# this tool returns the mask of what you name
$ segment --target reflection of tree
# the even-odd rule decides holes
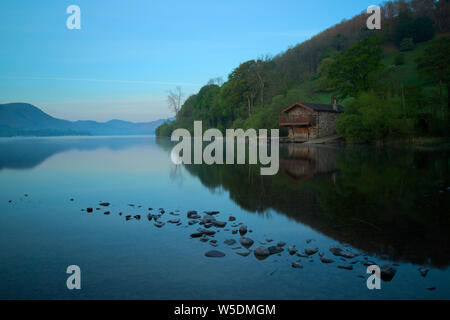
[[[178,181],[178,185],[180,186],[183,185],[184,178],[183,176],[182,169],[182,165],[178,165],[171,163],[170,166],[169,171],[170,169],[169,176],[172,181]]]
[[[449,184],[448,161],[448,152],[434,153],[412,152],[404,154],[379,150],[374,153],[373,149],[352,149],[341,154],[337,162],[340,173],[335,185],[325,184],[320,187],[318,202],[325,214],[342,225],[342,229],[351,230],[352,236],[359,240],[372,241],[373,251],[383,251],[393,257],[407,258],[416,263],[427,263],[426,259],[431,258],[431,263],[438,266],[448,265],[450,256],[450,237],[448,232],[450,225],[450,198],[446,189]]]
[[[201,181],[203,185],[212,190],[227,190],[232,200],[242,208],[251,212],[264,213],[271,209],[284,214],[340,241],[348,242],[362,250],[383,255],[396,260],[405,260],[422,264],[429,262],[436,266],[447,266],[450,261],[450,239],[448,231],[450,227],[450,198],[445,190],[449,185],[448,152],[433,153],[377,150],[373,148],[351,147],[340,149],[330,147],[300,146],[293,150],[280,150],[281,160],[292,160],[294,165],[291,172],[302,172],[302,177],[309,177],[295,182],[281,170],[277,176],[261,176],[259,166],[239,165],[185,165],[186,170]]]

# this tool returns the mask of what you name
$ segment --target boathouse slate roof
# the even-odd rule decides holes
[[[305,107],[308,109],[312,109],[313,111],[322,112],[343,112],[343,107],[339,105],[337,106],[337,110],[338,111],[334,110],[334,106],[331,104],[321,104],[305,102],[296,102],[281,112],[285,113],[289,111],[295,107]]]

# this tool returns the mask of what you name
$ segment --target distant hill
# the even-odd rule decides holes
[[[118,120],[112,120],[107,122],[85,121],[71,121],[55,118],[47,114],[35,106],[27,103],[10,103],[6,104],[0,104],[0,136],[50,136],[73,135],[135,135],[154,134],[156,128],[163,123],[171,119],[163,119],[150,122],[136,123]]]

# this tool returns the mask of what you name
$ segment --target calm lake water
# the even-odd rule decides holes
[[[434,152],[356,147],[286,145],[281,148],[280,170],[277,176],[261,176],[259,166],[174,166],[170,160],[171,144],[167,140],[150,137],[69,137],[65,138],[0,138],[0,299],[41,299],[116,299],[445,299],[450,299],[450,212],[449,151]],[[187,210],[196,210],[203,216],[203,211],[221,211],[215,218],[226,222],[231,214],[237,219],[221,229],[213,227],[218,247],[189,237],[200,225],[188,225]],[[245,257],[238,255],[239,235],[231,232],[243,222],[252,232],[245,235],[256,241],[252,248],[263,242],[267,246],[285,241],[285,251],[261,261],[252,254]],[[392,264],[397,271],[391,282],[381,282],[381,290],[368,290],[366,268],[363,264],[368,260],[381,265]],[[68,290],[66,268],[70,265],[80,265],[82,290]],[[159,208],[165,208],[161,221],[180,218],[181,225],[167,223],[160,229],[147,219],[148,212],[157,213]],[[342,260],[328,250],[335,245],[360,254],[355,258]],[[307,248],[318,248],[319,252],[309,258],[288,254],[287,249],[291,244],[301,251]],[[226,254],[224,258],[207,258],[205,252],[218,249]],[[319,253],[336,262],[327,264],[321,262]],[[430,269],[425,278],[417,271],[421,266]],[[142,215],[140,220],[126,220],[125,215]],[[225,239],[235,239],[238,243],[230,246],[223,243]],[[337,265],[353,265],[353,270],[343,270]],[[303,269],[292,268],[292,263],[298,260]],[[99,206],[99,202],[111,202],[108,208]],[[81,210],[93,206],[93,214]]]

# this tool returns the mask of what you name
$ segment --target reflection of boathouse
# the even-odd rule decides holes
[[[332,104],[328,105],[324,104],[306,103],[295,103],[282,111],[282,114],[279,119],[280,126],[288,127],[288,139],[295,142],[304,142],[312,139],[329,136],[336,134],[336,121],[343,110],[342,106],[337,105],[337,101],[335,98]]]
[[[336,165],[336,149],[331,147],[320,146],[301,144],[289,144],[285,146],[287,154],[280,159],[280,168],[282,173],[294,181],[297,182],[311,179],[319,175],[328,175],[334,180],[337,172]]]

